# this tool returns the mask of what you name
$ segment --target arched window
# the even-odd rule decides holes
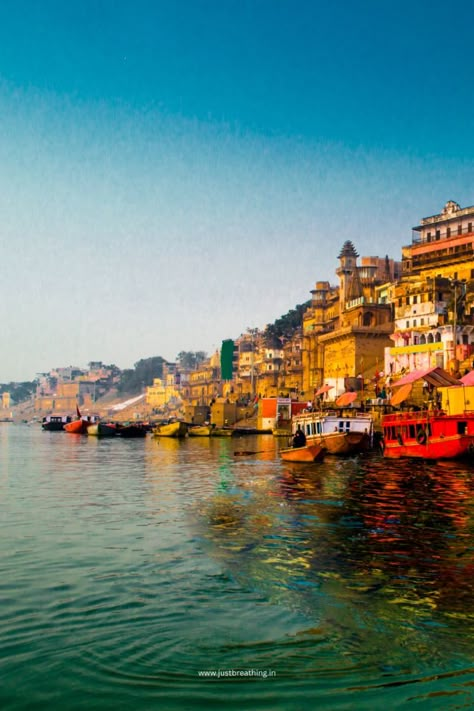
[[[438,332],[436,332],[435,337],[435,342],[440,342],[441,340],[441,334]]]
[[[371,312],[365,312],[363,318],[363,326],[370,326],[372,323],[372,316],[373,316]]]
[[[434,342],[434,338],[432,333],[429,333],[428,336],[428,342],[429,344]]]
[[[423,333],[420,337],[420,344],[426,344],[426,338],[424,334]]]

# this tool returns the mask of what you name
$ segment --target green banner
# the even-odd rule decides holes
[[[234,367],[234,341],[231,339],[227,339],[222,342],[221,353],[221,376],[222,380],[232,380]]]

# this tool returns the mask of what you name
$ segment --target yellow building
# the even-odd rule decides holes
[[[154,378],[153,385],[146,388],[145,400],[147,405],[156,410],[162,410],[169,406],[176,407],[181,403],[181,394],[176,385],[174,373],[168,373],[164,378]]]
[[[383,368],[384,349],[390,344],[389,338],[392,331],[392,310],[390,304],[380,298],[380,287],[398,275],[399,265],[392,260],[375,257],[363,257],[360,267],[357,262],[358,255],[351,241],[345,241],[339,256],[340,265],[336,272],[339,278],[339,287],[331,287],[328,282],[317,282],[312,294],[311,304],[303,318],[303,389],[305,397],[312,399],[315,389],[324,383],[331,387],[332,398],[348,389],[361,390],[372,388],[376,373]]]

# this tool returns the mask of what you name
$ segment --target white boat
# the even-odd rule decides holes
[[[299,425],[306,436],[306,444],[321,444],[330,454],[343,455],[369,450],[373,443],[373,417],[369,414],[342,415],[335,412],[325,413],[317,412],[306,412],[296,415],[292,419],[292,430],[294,434]]]

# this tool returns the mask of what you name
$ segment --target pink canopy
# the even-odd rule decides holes
[[[461,378],[461,383],[466,386],[470,385],[474,385],[474,370],[468,373]]]
[[[437,367],[423,370],[417,370],[412,372],[393,383],[393,388],[414,382],[418,380],[423,379],[431,385],[438,387],[445,387],[453,385],[461,385],[460,381],[441,368]]]

